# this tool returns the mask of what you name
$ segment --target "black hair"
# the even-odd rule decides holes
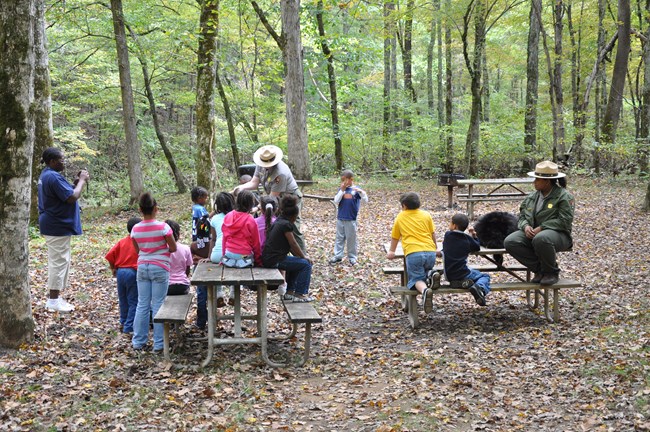
[[[456,226],[459,231],[465,231],[467,228],[469,224],[469,220],[468,216],[462,213],[457,213],[452,216],[451,222]]]
[[[418,209],[420,206],[420,199],[418,194],[414,192],[409,192],[401,195],[400,200],[400,204],[406,207],[407,209],[412,210]]]
[[[293,195],[286,195],[282,197],[280,204],[280,214],[286,219],[291,219],[299,214],[299,211],[297,198]]]
[[[201,186],[197,186],[191,189],[191,198],[192,202],[197,202],[198,199],[204,196],[208,196],[208,192],[207,189]]]
[[[272,196],[261,196],[260,199],[260,206],[265,218],[265,231],[267,235],[272,223],[272,219],[273,215],[277,212],[278,202],[276,197]]]
[[[131,217],[127,222],[127,230],[130,234],[131,232],[133,227],[137,224],[143,220],[139,217]]]
[[[216,213],[221,213],[226,214],[233,210],[235,206],[235,201],[234,197],[231,193],[227,192],[219,192],[215,198],[215,207]]]
[[[145,215],[151,215],[154,209],[157,205],[157,202],[149,192],[145,192],[140,196],[139,203],[139,207],[141,212]]]
[[[50,161],[62,158],[63,157],[63,153],[60,149],[53,147],[48,147],[43,151],[42,156],[41,163],[48,165],[49,165]]]
[[[248,190],[243,190],[238,193],[236,199],[236,203],[237,211],[245,213],[249,213],[255,205],[255,198],[252,192]]]
[[[557,184],[558,185],[563,188],[567,188],[567,184],[566,177],[560,177],[562,178],[557,178],[549,179],[551,183],[553,186]]]
[[[348,178],[346,179],[351,179],[355,176],[354,175],[353,171],[349,170],[350,169],[346,169],[341,172],[341,177]]]
[[[164,222],[168,225],[169,225],[172,231],[175,241],[178,241],[180,236],[180,225],[175,221],[170,219],[168,219]]]

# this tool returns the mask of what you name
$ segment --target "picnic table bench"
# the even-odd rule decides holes
[[[164,347],[163,346],[164,359],[170,361],[170,326],[176,323],[177,336],[181,342],[180,327],[186,320],[192,300],[193,294],[185,294],[183,295],[178,295],[166,296],[164,301],[161,307],[153,318],[153,323],[163,323],[163,327]]]
[[[469,268],[475,268],[480,271],[491,272],[505,272],[514,277],[516,281],[489,284],[492,292],[525,291],[527,304],[530,310],[538,309],[540,303],[540,299],[544,299],[544,314],[546,319],[550,324],[560,321],[559,307],[560,289],[581,287],[580,282],[574,280],[562,279],[557,283],[549,286],[537,284],[530,282],[531,274],[527,268],[519,264],[499,264],[494,260],[493,255],[498,254],[507,255],[506,249],[489,249],[482,246],[479,251],[473,254],[487,260],[491,264],[481,265],[470,265]],[[403,310],[408,313],[409,322],[412,328],[416,328],[419,324],[416,296],[420,293],[416,290],[411,290],[406,287],[407,278],[405,262],[402,267],[398,266],[384,268],[384,274],[399,274],[401,281],[400,286],[390,288],[390,293],[400,296]],[[438,290],[433,290],[433,295],[469,293],[468,289],[457,288],[444,283]],[[395,250],[395,256],[405,258],[400,242]],[[389,251],[390,243],[384,243],[384,249]],[[435,270],[442,272],[442,266],[435,266]],[[525,271],[525,277],[517,273]],[[437,248],[440,250],[440,243]]]
[[[290,334],[284,337],[273,338],[279,340],[290,340],[296,335],[299,324],[304,324],[305,328],[304,347],[302,360],[295,365],[299,366],[303,366],[307,361],[310,355],[311,345],[311,325],[314,323],[322,323],[322,319],[311,303],[296,303],[282,300],[282,304],[292,326],[292,329]]]
[[[517,200],[522,200],[528,193],[521,189],[520,185],[528,184],[532,183],[534,179],[530,176],[525,178],[507,178],[485,179],[459,179],[454,182],[458,186],[467,186],[467,193],[456,194],[459,203],[463,202],[467,203],[467,213],[470,220],[474,220],[474,204],[480,202],[501,202]],[[475,192],[475,186],[490,186],[488,192]]]

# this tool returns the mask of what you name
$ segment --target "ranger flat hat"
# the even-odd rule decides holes
[[[537,178],[546,179],[554,179],[561,178],[566,176],[566,174],[559,172],[558,165],[551,161],[546,160],[541,162],[537,164],[534,171],[528,172],[528,176]]]
[[[282,160],[283,154],[282,150],[278,147],[274,145],[266,145],[261,147],[254,153],[253,158],[256,165],[266,168],[268,168],[276,165]]]

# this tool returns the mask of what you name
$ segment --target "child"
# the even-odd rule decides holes
[[[167,293],[169,280],[170,264],[170,254],[176,251],[177,247],[171,228],[165,223],[155,219],[158,210],[157,201],[147,192],[141,195],[139,202],[140,211],[143,216],[143,221],[134,226],[131,233],[134,247],[138,255],[137,283],[138,287],[138,300],[134,322],[134,327],[132,343],[134,350],[139,351],[143,350],[148,340],[150,314],[156,315],[162,304]],[[163,348],[163,324],[155,323],[153,332],[154,352],[159,353]]]
[[[214,263],[220,263],[223,256],[222,248],[223,236],[222,227],[225,216],[233,210],[235,206],[233,195],[227,192],[220,192],[215,199],[215,213],[210,221],[211,229],[210,252],[210,261]],[[225,295],[223,286],[218,286],[217,291],[217,307],[221,307],[225,306]],[[201,310],[197,310],[197,318],[201,314],[203,324],[207,319],[207,305],[204,303]],[[234,291],[232,287],[228,301],[229,305],[234,305]]]
[[[408,278],[407,285],[409,289],[416,289],[422,296],[425,312],[429,314],[432,310],[432,297],[431,288],[427,287],[426,280],[428,271],[434,267],[436,259],[436,245],[435,228],[431,215],[427,212],[420,210],[420,199],[418,193],[410,192],[404,194],[400,197],[401,211],[396,218],[391,233],[391,241],[390,248],[387,254],[387,259],[394,259],[397,246],[400,239],[403,247]],[[434,288],[439,287],[440,274],[435,272],[433,282]]]
[[[330,264],[335,264],[342,261],[345,245],[347,244],[348,259],[349,265],[354,266],[357,262],[357,217],[361,202],[368,203],[368,197],[366,192],[354,185],[353,182],[354,173],[350,170],[344,170],[341,174],[341,185],[339,190],[334,198],[334,203],[338,206],[335,243],[334,248],[334,255],[329,261]]]
[[[194,263],[196,264],[201,258],[209,258],[209,253],[210,229],[209,214],[205,206],[208,199],[208,191],[204,188],[200,186],[196,186],[191,190],[192,208],[192,242],[190,246]],[[200,331],[205,328],[207,321],[207,286],[203,285],[196,286],[197,302],[197,315],[196,326]]]
[[[190,270],[193,264],[193,260],[190,247],[184,244],[178,243],[180,236],[180,226],[176,221],[167,219],[165,222],[171,229],[178,249],[170,255],[170,270],[169,283],[167,295],[183,295],[188,293],[190,288],[190,281],[189,276]]]
[[[258,229],[261,249],[263,250],[267,234],[273,222],[275,222],[278,202],[276,197],[268,195],[260,197],[260,208],[263,214],[255,218]]]
[[[105,256],[110,266],[114,277],[116,277],[120,317],[120,331],[126,334],[131,334],[133,331],[133,323],[137,306],[138,296],[137,281],[136,281],[138,254],[133,245],[130,235],[134,226],[142,220],[139,216],[128,219],[127,226],[128,235],[117,242],[109,251]]]
[[[314,297],[308,295],[312,269],[312,263],[310,259],[300,247],[296,241],[294,234],[297,230],[295,224],[299,211],[297,198],[292,195],[284,195],[280,204],[280,215],[272,225],[267,235],[266,241],[262,255],[263,267],[285,270],[287,284],[286,293],[283,297],[284,301],[303,302],[309,302],[314,301]],[[293,255],[288,255],[289,251]]]
[[[223,236],[222,247],[223,253],[222,264],[228,267],[234,267],[239,268],[252,267],[254,262],[258,267],[262,265],[261,256],[260,240],[256,223],[250,212],[255,203],[254,195],[249,190],[241,190],[236,197],[236,209],[227,214],[224,219],[222,227]]]
[[[191,198],[193,203],[192,208],[192,242],[191,246],[192,254],[201,258],[208,258],[210,229],[209,220],[209,213],[205,207],[207,201],[209,197],[207,190],[200,186],[196,186],[191,191]],[[198,262],[198,257],[194,259]]]
[[[467,228],[469,224],[469,220],[467,216],[461,213],[457,213],[452,217],[449,228],[444,237],[442,251],[445,275],[447,280],[451,283],[455,282],[464,288],[468,288],[478,305],[485,306],[486,302],[485,298],[490,291],[490,276],[475,269],[470,269],[467,265],[467,258],[469,253],[480,250],[480,245],[473,227],[469,229],[469,235],[464,232]]]

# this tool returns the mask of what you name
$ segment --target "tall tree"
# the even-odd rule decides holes
[[[565,131],[564,113],[563,102],[564,102],[562,81],[563,71],[563,19],[565,10],[565,6],[563,0],[556,0],[554,6],[554,49],[555,55],[553,72],[552,77],[553,78],[552,85],[556,109],[555,125],[557,140],[554,149],[554,156],[556,160],[565,161],[566,156]]]
[[[644,69],[644,75],[641,93],[640,118],[640,132],[638,140],[639,156],[639,168],[641,172],[648,173],[648,159],[650,151],[650,1],[645,1],[645,12],[643,21],[645,26],[645,32],[644,30],[645,39],[642,46],[642,54]]]
[[[630,38],[631,22],[630,5],[629,0],[618,0],[618,15],[617,19],[618,29],[618,40],[617,51],[612,76],[607,106],[603,118],[602,131],[603,139],[609,143],[613,143],[615,140],[622,104],[623,95],[628,65],[631,40]]]
[[[569,31],[571,46],[571,83],[573,107],[573,119],[575,130],[573,145],[567,155],[567,160],[570,156],[574,163],[580,165],[584,162],[583,151],[583,145],[587,116],[582,102],[583,98],[581,95],[581,77],[582,73],[581,62],[582,38],[582,27],[583,15],[585,7],[585,0],[580,3],[580,16],[577,30],[574,23],[573,14],[573,4],[567,4],[567,22],[569,27]]]
[[[295,177],[302,179],[308,179],[312,177],[307,137],[306,120],[306,106],[302,49],[300,29],[300,0],[280,0],[281,11],[282,33],[278,35],[268,21],[264,13],[255,0],[251,0],[251,3],[266,29],[276,42],[282,53],[285,75],[284,95],[287,124],[287,146],[289,158],[289,164]]]
[[[381,165],[386,168],[389,164],[389,145],[390,135],[393,129],[392,95],[391,94],[393,78],[392,60],[393,56],[393,46],[395,34],[395,29],[394,14],[395,4],[390,0],[386,0],[383,5],[384,28],[383,41],[383,69],[384,73],[383,82],[383,116],[382,135],[383,141],[382,148]]]
[[[209,189],[214,191],[217,180],[216,169],[217,164],[214,154],[215,135],[216,133],[214,121],[215,117],[215,106],[216,60],[216,37],[219,20],[219,0],[202,0],[201,7],[198,54],[196,112],[196,127],[197,141],[196,160],[197,184]]]
[[[444,21],[445,33],[445,171],[453,174],[455,165],[454,161],[453,140],[453,133],[452,129],[453,121],[453,90],[452,79],[453,75],[452,64],[452,24],[447,15]],[[451,0],[446,0],[445,5],[445,10],[450,11],[451,7]]]
[[[122,0],[111,0],[111,7],[116,46],[122,101],[122,112],[128,160],[128,167],[130,183],[130,203],[136,202],[143,191],[143,180],[141,167],[140,146],[137,136],[136,118],[132,86],[128,47],[126,40],[126,35],[124,18],[122,4]]]
[[[322,0],[318,0],[316,16],[321,48],[327,62],[328,81],[330,93],[330,110],[335,150],[335,157],[337,172],[343,169],[343,160],[341,136],[340,129],[338,111],[338,100],[336,80],[336,76],[334,66],[334,58],[326,39],[323,17],[323,4]]]
[[[529,26],[527,56],[527,70],[526,106],[524,117],[524,146],[525,152],[523,159],[523,172],[531,171],[535,158],[534,154],[537,149],[537,113],[539,70],[539,43],[541,7],[541,0],[531,0],[531,6],[529,16]]]
[[[35,135],[35,124],[33,106],[35,99],[34,89],[38,46],[35,49],[35,33],[44,34],[42,14],[34,12],[44,7],[42,0],[3,0],[0,4],[0,80],[0,164],[0,229],[3,234],[3,245],[0,251],[0,345],[14,348],[33,339],[34,325],[31,308],[28,263],[28,225],[30,201],[32,161]]]
[[[49,58],[47,50],[47,39],[45,29],[45,2],[37,1],[35,7],[35,16],[36,24],[34,34],[35,60],[34,95],[35,99],[34,110],[35,129],[34,152],[35,156],[32,161],[31,203],[37,203],[37,185],[41,167],[39,154],[40,156],[44,149],[53,145],[53,134],[51,88],[51,83],[49,69]],[[33,204],[30,208],[30,223],[35,225],[38,221],[38,206]]]

